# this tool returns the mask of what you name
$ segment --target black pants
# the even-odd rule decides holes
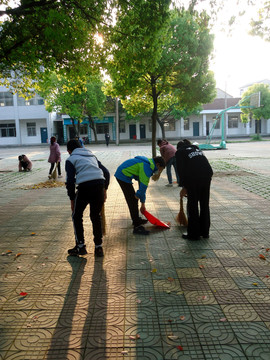
[[[185,186],[187,190],[187,202],[188,222],[187,233],[189,237],[196,238],[200,236],[204,236],[205,237],[209,235],[210,223],[210,212],[209,205],[210,191],[211,179],[205,178],[207,179],[193,180],[193,179],[188,182],[188,185]]]
[[[124,194],[130,213],[133,222],[133,226],[135,227],[140,225],[140,220],[138,206],[138,201],[135,197],[135,191],[133,185],[129,183],[127,183],[121,180],[117,179],[118,182]]]
[[[61,173],[61,165],[60,164],[62,163],[58,162],[57,168],[58,170],[58,174],[60,177]],[[51,174],[54,168],[55,164],[56,163],[51,163],[51,168],[50,166],[49,174]]]
[[[96,184],[94,185],[86,185],[88,186],[79,185],[76,195],[74,203],[74,211],[72,215],[75,236],[76,244],[85,244],[84,238],[83,213],[88,203],[90,207],[90,217],[92,224],[93,229],[94,241],[95,245],[102,245],[102,223],[100,214],[104,203],[104,188],[103,184]]]

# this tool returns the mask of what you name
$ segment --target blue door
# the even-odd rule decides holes
[[[41,143],[47,143],[48,137],[47,128],[40,128],[41,136]]]
[[[199,136],[199,122],[193,122],[193,136]]]

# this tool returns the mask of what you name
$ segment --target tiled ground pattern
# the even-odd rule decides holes
[[[270,177],[254,173],[249,176],[232,174],[240,169],[231,165],[229,160],[211,162],[218,176],[213,177],[211,196],[212,223],[210,239],[193,242],[182,240],[181,235],[184,230],[177,225],[175,218],[179,210],[179,191],[178,187],[166,188],[166,174],[157,183],[151,182],[147,195],[147,210],[163,220],[171,222],[171,229],[163,230],[147,225],[151,233],[149,237],[133,235],[127,207],[119,187],[113,176],[114,171],[118,164],[127,158],[137,155],[140,148],[130,151],[99,151],[95,154],[111,171],[112,176],[106,204],[106,224],[107,233],[104,239],[105,258],[94,259],[91,237],[91,226],[86,213],[84,220],[89,255],[79,258],[67,257],[67,249],[73,246],[74,240],[69,204],[65,188],[30,190],[20,189],[24,185],[46,179],[48,164],[44,162],[30,174],[1,173],[3,186],[0,196],[0,251],[1,255],[0,276],[0,359],[32,360],[102,360],[106,359],[153,360],[212,360],[246,359],[251,360],[270,359],[270,278],[269,249],[270,211],[268,197],[262,194],[270,182]],[[141,155],[151,156],[150,150],[142,151]]]

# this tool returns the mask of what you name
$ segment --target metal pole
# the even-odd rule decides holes
[[[117,96],[115,102],[116,109],[115,114],[116,114],[115,118],[116,132],[116,145],[119,145],[119,109],[118,102],[119,100]]]

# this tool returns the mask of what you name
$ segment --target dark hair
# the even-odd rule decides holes
[[[161,167],[165,168],[165,163],[164,159],[160,156],[156,156],[158,157],[154,157],[153,159],[155,163],[155,164],[159,164]]]
[[[25,155],[21,154],[23,155],[18,156],[18,160],[21,161]]]
[[[180,140],[177,145],[177,149],[181,148],[182,147],[192,145],[192,143],[187,139],[182,139],[184,140]]]
[[[68,141],[67,146],[67,150],[72,152],[73,150],[77,148],[81,148],[81,145],[79,141],[75,139],[72,139]]]
[[[50,143],[53,144],[55,141],[56,143],[56,137],[54,136],[53,135],[50,139]]]

